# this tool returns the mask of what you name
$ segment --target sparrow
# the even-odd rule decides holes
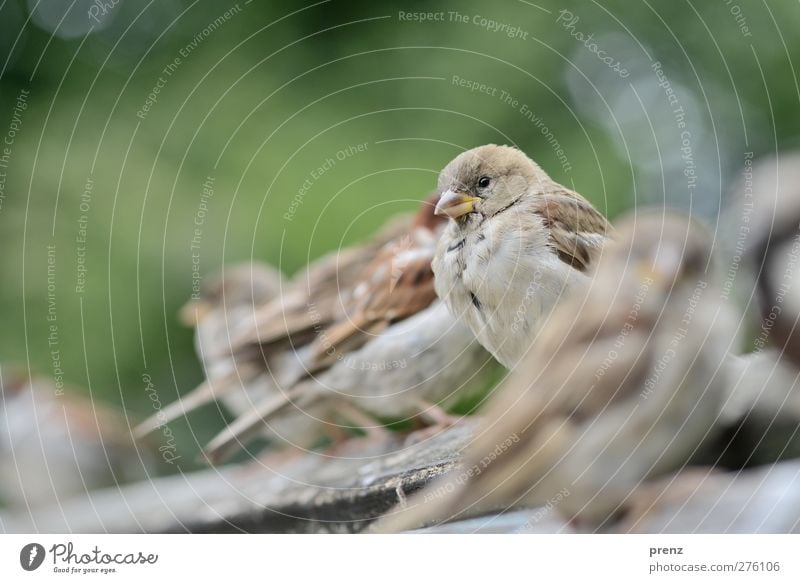
[[[769,348],[762,351],[741,355],[730,355],[726,361],[726,372],[729,378],[727,396],[720,421],[729,425],[737,424],[743,419],[755,416],[774,422],[779,415],[787,415],[800,422],[800,370],[791,362],[785,359],[778,350]]]
[[[800,153],[791,153],[759,160],[752,168],[746,180],[742,180],[735,188],[736,212],[740,213],[739,235],[744,253],[745,262],[753,276],[753,293],[758,303],[760,324],[755,341],[755,350],[747,354],[729,356],[727,367],[729,375],[729,393],[722,416],[724,422],[741,433],[741,424],[761,420],[772,427],[778,415],[798,418],[800,412],[800,336],[795,329],[800,315],[800,187],[798,189]]]
[[[800,422],[800,371],[776,349],[769,348],[741,356],[730,354],[726,360],[726,396],[723,408],[715,423],[721,430],[716,438],[704,446],[691,463],[738,469],[773,463],[800,455],[800,433],[796,430]]]
[[[514,147],[489,144],[466,151],[447,164],[439,175],[438,188],[443,193],[435,209],[436,214],[450,219],[438,246],[433,263],[436,291],[456,317],[465,322],[483,346],[505,367],[512,368],[526,352],[540,324],[562,295],[589,282],[587,276],[612,233],[609,223],[584,197],[552,180],[534,161]]]
[[[270,397],[278,390],[276,382],[291,383],[305,372],[302,356],[303,349],[315,336],[315,330],[332,322],[338,306],[339,281],[349,281],[361,271],[381,246],[408,228],[410,221],[403,217],[391,221],[367,243],[326,255],[313,262],[288,282],[271,266],[258,262],[236,264],[205,278],[198,295],[180,308],[179,319],[186,325],[195,328],[195,349],[204,369],[206,380],[140,424],[135,433],[141,436],[218,398],[237,416],[251,409],[254,402]]]
[[[271,266],[260,262],[246,262],[235,264],[205,278],[198,293],[180,309],[179,318],[184,324],[195,328],[194,344],[197,356],[203,367],[205,379],[200,385],[164,407],[136,427],[135,435],[140,438],[178,418],[215,400],[221,402],[233,416],[244,415],[259,403],[280,393],[278,383],[294,380],[304,371],[303,366],[288,343],[275,347],[270,357],[270,368],[266,369],[260,353],[240,354],[238,350],[242,335],[257,325],[264,307],[283,302],[282,289],[293,287],[285,282],[280,272]],[[325,436],[306,416],[287,415],[287,419],[264,430],[263,434],[274,443],[289,444],[302,448],[308,447]],[[296,296],[291,291],[286,294],[287,301],[293,301]]]
[[[27,508],[60,501],[98,488],[111,486],[146,477],[153,464],[153,453],[149,447],[135,444],[127,420],[118,412],[94,399],[82,397],[78,391],[68,386],[57,387],[53,381],[43,376],[29,375],[27,367],[2,365],[0,369],[0,504],[18,508]]]
[[[196,355],[202,366],[206,380],[198,387],[165,407],[136,427],[135,434],[141,437],[157,428],[201,406],[218,398],[233,415],[242,413],[251,399],[258,398],[259,387],[250,386],[244,379],[249,371],[238,366],[229,347],[237,332],[237,327],[241,327],[254,318],[258,307],[274,299],[280,294],[283,278],[279,271],[266,264],[258,262],[245,262],[232,265],[219,272],[205,277],[196,295],[179,309],[179,319],[182,324],[194,329],[194,343]],[[219,390],[224,384],[226,391]]]
[[[223,270],[206,278],[197,297],[193,298],[180,309],[179,318],[184,325],[195,328],[194,340],[197,357],[201,361],[206,378],[212,380],[234,376],[237,372],[237,364],[230,347],[239,330],[254,321],[257,309],[278,297],[284,284],[282,274],[270,265],[260,262],[244,262],[227,267]],[[233,415],[244,413],[252,399],[267,396],[259,393],[257,386],[246,386],[242,384],[242,391],[230,391],[221,396],[221,401]],[[188,405],[185,399],[182,406]]]
[[[474,440],[467,448],[462,466],[436,480],[373,526],[379,532],[402,531],[474,513],[503,510],[513,506],[540,507],[559,499],[557,509],[565,518],[583,526],[600,524],[622,510],[626,499],[643,480],[681,467],[707,435],[724,401],[724,375],[719,374],[734,328],[713,288],[710,269],[710,238],[706,229],[685,216],[639,211],[619,224],[620,242],[607,248],[596,269],[591,287],[559,303],[520,364],[497,389]]]
[[[752,234],[747,256],[751,267],[757,278],[757,293],[762,317],[761,344],[768,344],[778,351],[796,367],[800,368],[800,273],[800,153],[791,153],[764,160],[753,166],[751,181],[753,216],[750,229]],[[739,198],[746,198],[743,192]]]
[[[334,432],[358,427],[374,435],[382,435],[382,419],[418,421],[435,432],[457,422],[443,407],[479,384],[484,372],[492,369],[491,359],[466,326],[454,318],[436,296],[431,265],[444,220],[433,213],[439,194],[435,193],[424,202],[410,225],[379,248],[359,273],[349,280],[338,278],[336,309],[323,311],[314,328],[314,337],[302,345],[292,344],[303,364],[305,373],[296,382],[282,383],[282,393],[262,402],[236,420],[207,445],[206,454],[212,462],[223,459],[259,433],[263,427],[279,420],[289,412],[300,413],[312,408],[322,409],[327,415],[316,419]],[[251,345],[242,346],[242,350],[264,350],[265,342],[274,343],[277,335],[259,329],[243,335]],[[324,289],[307,296],[306,303],[317,307],[331,304],[329,299],[320,300],[319,295],[329,291]]]

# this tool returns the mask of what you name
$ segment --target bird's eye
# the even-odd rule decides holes
[[[479,187],[484,188],[488,187],[491,181],[490,177],[486,176],[484,176],[479,179],[478,184]]]

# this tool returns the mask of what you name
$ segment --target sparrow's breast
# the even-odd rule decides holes
[[[488,219],[473,231],[457,229],[452,224],[440,243],[434,265],[437,293],[444,299],[453,313],[468,325],[480,342],[506,367],[512,367],[528,347],[543,313],[552,307],[570,275],[549,247],[544,231],[535,224],[519,224],[536,219],[526,214],[516,220],[509,221],[507,216]]]
[[[452,314],[469,327],[483,345],[487,346],[488,339],[482,337],[485,331],[485,315],[490,295],[485,288],[484,281],[487,274],[488,262],[491,251],[485,235],[479,232],[467,232],[451,224],[439,244],[433,263],[436,293],[444,301]]]

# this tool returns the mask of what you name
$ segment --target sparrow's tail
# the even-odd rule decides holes
[[[240,366],[228,374],[212,379],[208,379],[186,394],[182,396],[177,400],[160,409],[154,414],[135,427],[133,433],[135,438],[139,439],[160,427],[216,399],[221,395],[241,386],[241,384],[252,380],[258,375],[258,368],[250,366]]]
[[[313,391],[313,383],[302,383],[292,388],[263,401],[250,411],[239,417],[213,438],[204,449],[204,458],[210,463],[220,463],[238,451],[252,439],[259,435],[269,420],[291,406],[297,406],[306,407],[324,396],[318,391]]]

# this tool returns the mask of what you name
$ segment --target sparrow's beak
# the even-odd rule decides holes
[[[441,196],[435,208],[435,215],[440,216],[446,216],[455,219],[474,211],[474,205],[480,199],[463,192],[456,192],[448,189]]]
[[[183,305],[179,312],[179,320],[184,326],[191,327],[197,326],[211,310],[211,306],[208,302],[201,299],[193,299]]]

